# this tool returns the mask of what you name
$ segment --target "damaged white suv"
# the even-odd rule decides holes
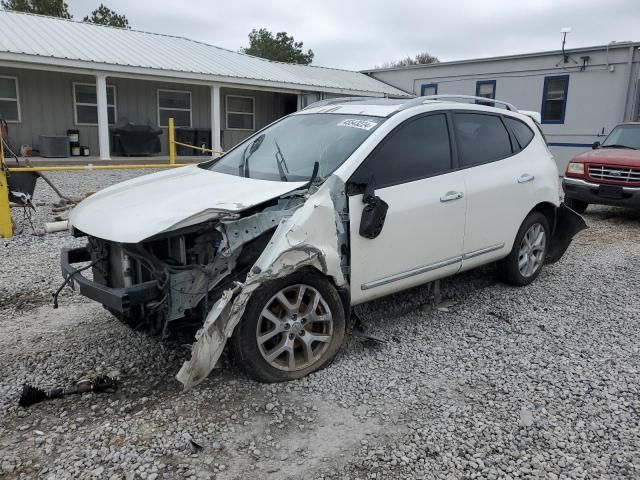
[[[177,375],[186,388],[203,380],[215,365],[229,337],[238,362],[256,379],[269,382],[299,378],[327,365],[341,348],[351,306],[496,261],[500,276],[511,285],[525,285],[536,279],[544,263],[559,260],[576,232],[585,227],[582,218],[559,202],[558,169],[534,120],[505,103],[485,99],[432,96],[406,100],[346,98],[320,102],[262,129],[221,157],[207,162],[137,178],[102,190],[79,204],[69,218],[75,235],[88,237],[87,247],[62,250],[62,275],[86,296],[103,304],[111,312],[132,325],[165,335],[173,322],[195,321],[201,324],[190,358]],[[92,268],[93,280],[83,277],[76,265],[82,263]]]

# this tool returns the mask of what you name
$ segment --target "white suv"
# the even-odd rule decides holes
[[[509,284],[523,286],[536,279],[545,262],[559,260],[576,232],[585,227],[581,217],[560,203],[558,170],[532,114],[524,115],[508,104],[483,98],[430,96],[407,100],[343,98],[318,103],[265,127],[221,157],[205,163],[141,177],[108,188],[83,201],[70,216],[75,235],[88,237],[87,247],[63,250],[61,264],[66,280],[79,286],[81,293],[97,301],[125,321],[165,335],[172,324],[186,320],[203,322],[193,347],[191,359],[184,364],[177,377],[187,388],[203,380],[215,365],[229,337],[238,362],[257,380],[272,382],[298,378],[329,364],[342,344],[351,306],[496,261],[500,276]],[[93,281],[83,277],[73,264],[91,261]]]

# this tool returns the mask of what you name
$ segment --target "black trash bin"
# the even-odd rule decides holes
[[[191,145],[196,145],[196,130],[192,128],[186,127],[179,127],[175,129],[175,141],[186,144]],[[179,145],[176,145],[176,155],[181,156],[190,156],[198,153],[193,149]]]
[[[34,172],[19,172],[15,173],[10,173],[7,178],[7,181],[9,193],[9,201],[21,204],[23,198],[19,193],[26,194],[29,198],[33,198],[36,182],[38,178],[38,174]]]
[[[136,124],[124,119],[110,129],[112,134],[113,153],[128,156],[143,156],[150,155],[161,152],[160,136],[163,130],[150,124]]]
[[[211,150],[212,140],[211,129],[201,129],[196,129],[195,141],[195,145],[199,147],[203,147]],[[206,156],[210,156],[211,154],[210,152],[206,152],[195,150],[194,153],[195,155]]]

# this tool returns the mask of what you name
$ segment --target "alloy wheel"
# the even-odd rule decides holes
[[[286,371],[298,371],[308,367],[320,359],[329,347],[333,333],[333,317],[327,303],[318,290],[308,285],[296,284],[284,288],[275,294],[266,304],[262,310],[257,323],[256,338],[260,353],[263,357],[272,367]]]
[[[522,240],[519,251],[518,260],[518,266],[520,273],[523,277],[528,278],[535,274],[539,270],[543,264],[546,250],[546,233],[542,224],[538,223],[533,223],[526,232]]]

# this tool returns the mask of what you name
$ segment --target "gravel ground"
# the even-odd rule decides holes
[[[216,478],[220,479],[341,478],[640,478],[640,294],[640,212],[595,206],[584,216],[591,228],[581,233],[561,263],[546,267],[538,281],[518,290],[495,282],[491,267],[463,274],[442,282],[443,303],[437,310],[432,307],[429,287],[419,288],[365,305],[360,312],[372,333],[390,340],[376,345],[350,336],[332,366],[300,381],[267,386],[249,380],[226,358],[202,385],[183,394],[173,376],[189,353],[189,342],[177,337],[164,342],[124,327],[99,306],[67,292],[58,311],[47,306],[52,290],[59,284],[58,251],[64,245],[80,242],[64,233],[38,237],[25,233],[3,243],[0,285],[0,478]],[[23,381],[45,386],[61,385],[93,372],[118,373],[123,387],[114,394],[76,396],[42,403],[25,410],[16,405]],[[50,175],[65,192],[78,195],[143,172],[98,173]],[[51,202],[54,198],[45,186],[38,185],[38,201]],[[36,225],[50,218],[49,207],[42,206],[35,217]]]

